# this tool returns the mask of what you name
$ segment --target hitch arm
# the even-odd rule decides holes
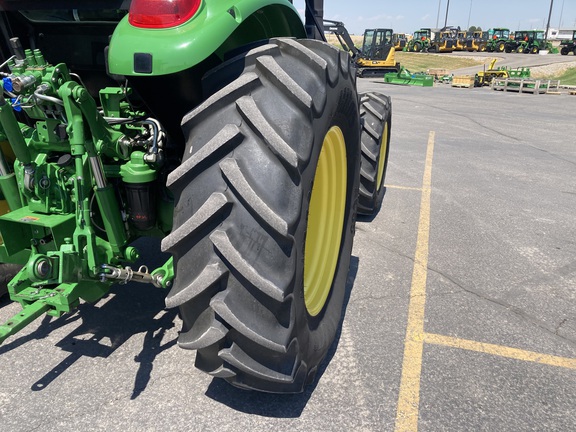
[[[0,326],[0,346],[4,341],[5,339],[21,330],[49,310],[51,308],[44,301],[36,301],[25,307],[5,323]]]

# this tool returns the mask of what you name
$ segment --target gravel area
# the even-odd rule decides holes
[[[540,66],[531,68],[531,76],[535,78],[547,77],[552,76],[559,76],[566,72],[567,70],[572,68],[576,68],[575,62],[568,62],[564,63],[557,63]]]

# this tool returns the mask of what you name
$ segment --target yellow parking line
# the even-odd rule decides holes
[[[424,333],[424,341],[427,343],[445,346],[494,355],[518,360],[571,369],[576,369],[576,359],[554,356],[515,348],[493,344],[462,339],[436,334]]]
[[[401,186],[397,185],[392,185],[384,184],[385,188],[389,188],[396,189],[405,190],[422,191],[422,188],[420,187]]]
[[[418,426],[419,402],[424,330],[424,318],[429,242],[430,214],[431,179],[435,132],[431,131],[429,135],[423,181],[417,242],[414,262],[408,314],[408,318],[400,388],[396,420],[396,431],[416,431]]]

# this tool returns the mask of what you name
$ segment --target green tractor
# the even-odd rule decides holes
[[[167,290],[166,307],[178,307],[183,326],[177,341],[182,348],[196,350],[195,366],[240,388],[279,393],[298,393],[313,379],[340,326],[357,213],[374,215],[383,199],[391,121],[391,98],[377,93],[357,94],[355,68],[348,55],[323,41],[322,0],[307,0],[305,24],[289,0],[105,0],[94,2],[65,0],[56,3],[23,0],[2,2],[0,50],[0,140],[15,156],[0,152],[0,191],[10,211],[0,217],[0,262],[20,267],[8,286],[9,297],[23,309],[0,328],[0,343],[44,314],[57,317],[74,309],[82,301],[95,302],[115,285],[141,281]],[[161,237],[161,250],[171,255],[159,267],[133,266],[140,256],[142,237]]]
[[[486,51],[491,52],[504,52],[506,43],[510,38],[510,30],[506,28],[493,28],[488,31],[488,38],[486,47]]]
[[[576,54],[576,30],[574,30],[571,40],[562,40],[560,44],[561,48],[560,49],[560,54],[562,55],[566,55],[570,53],[571,51],[575,56]]]
[[[505,43],[505,52],[508,53],[516,52],[517,53],[524,53],[528,43],[528,35],[529,31],[523,30],[519,30],[510,35],[510,37]]]
[[[523,50],[524,53],[538,54],[542,50],[548,50],[551,48],[551,44],[546,41],[545,34],[545,30],[534,30],[526,32],[526,37],[525,44]]]
[[[427,28],[423,28],[414,32],[413,38],[409,41],[406,50],[410,52],[427,52],[431,45],[431,38],[432,34],[431,29]]]

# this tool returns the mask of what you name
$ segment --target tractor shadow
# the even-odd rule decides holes
[[[325,358],[319,366],[314,382],[305,387],[304,393],[288,395],[271,394],[245,390],[234,387],[221,379],[213,379],[206,392],[206,396],[235,410],[249,414],[254,414],[266,417],[281,418],[298,418],[303,411],[337,350],[341,336],[342,328],[355,279],[357,275],[359,263],[359,257],[352,256],[347,281],[341,319],[335,338]]]
[[[73,313],[57,318],[45,316],[35,330],[0,347],[0,355],[31,341],[44,339],[54,331],[71,325],[74,329],[54,345],[70,354],[31,386],[31,391],[42,391],[56,380],[72,366],[84,357],[93,358],[107,358],[134,335],[145,333],[141,351],[135,356],[134,361],[139,364],[135,377],[131,399],[137,398],[146,387],[150,380],[155,358],[163,351],[176,344],[176,338],[166,341],[166,335],[174,325],[177,310],[164,310],[165,291],[146,284],[131,283],[123,286],[114,285],[109,294],[95,304],[82,303]],[[152,252],[159,250],[159,246],[151,247],[149,238],[144,245],[136,245],[145,253],[148,249],[150,257],[145,258],[152,269],[164,262],[168,256]]]

